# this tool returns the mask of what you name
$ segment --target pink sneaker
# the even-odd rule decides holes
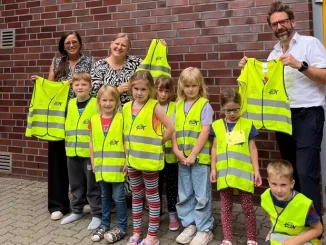
[[[179,229],[180,225],[177,219],[173,219],[175,220],[169,220],[169,230],[173,231],[177,231]]]

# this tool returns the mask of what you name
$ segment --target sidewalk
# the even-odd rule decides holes
[[[46,244],[50,245],[67,244],[71,245],[76,244],[80,245],[101,244],[107,244],[107,242],[93,243],[90,239],[90,232],[86,229],[90,219],[90,215],[86,214],[82,219],[72,224],[61,225],[59,221],[51,221],[50,216],[47,210],[47,183],[16,179],[4,178],[0,178],[0,245],[21,245],[25,244],[32,245],[39,245]],[[246,244],[245,230],[243,221],[244,217],[241,211],[241,206],[235,204],[234,209],[234,244]],[[168,230],[168,220],[166,212],[162,219],[159,231],[160,245],[176,245],[175,239],[180,232],[172,232]],[[269,221],[261,208],[256,207],[257,229],[257,243],[262,244],[270,226]],[[209,243],[211,245],[217,245],[221,240],[222,235],[220,217],[220,209],[219,204],[215,201],[213,212],[217,226],[214,230],[214,240]],[[128,210],[128,235],[123,241],[114,243],[118,245],[122,244],[126,245],[128,238],[132,233],[131,210]],[[113,215],[113,220],[115,223],[115,215]],[[146,215],[143,220],[148,220]]]

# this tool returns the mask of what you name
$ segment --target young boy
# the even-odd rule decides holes
[[[292,166],[288,161],[282,160],[270,162],[267,168],[269,188],[261,195],[261,206],[266,211],[270,218],[273,227],[267,236],[265,245],[290,245],[313,244],[319,244],[317,237],[322,234],[323,228],[320,219],[313,206],[311,200],[293,189],[294,183]]]
[[[85,193],[88,202],[91,208],[92,220],[88,227],[89,231],[99,227],[101,223],[101,191],[98,183],[96,183],[94,174],[92,170],[90,159],[89,143],[90,139],[88,127],[91,118],[96,112],[96,99],[90,97],[89,93],[91,89],[91,76],[87,73],[77,73],[73,76],[71,85],[77,98],[71,99],[68,104],[65,124],[67,165],[68,169],[69,181],[72,196],[71,203],[71,207],[72,213],[63,219],[61,224],[67,224],[82,218],[83,214],[83,207],[86,201],[85,198]]]

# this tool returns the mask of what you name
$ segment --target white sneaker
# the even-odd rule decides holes
[[[90,213],[91,211],[90,205],[88,204],[86,204],[83,208],[83,213]]]
[[[189,245],[207,245],[212,239],[213,241],[213,234],[211,230],[208,229],[204,231],[198,231],[196,235],[192,240]]]
[[[181,234],[176,238],[176,242],[182,244],[187,244],[191,242],[196,234],[197,230],[196,226],[194,225],[189,225],[189,226],[185,228]],[[198,245],[197,243],[196,245]]]
[[[56,211],[52,213],[50,219],[51,217],[51,220],[55,221],[56,220],[60,220],[63,216],[62,212],[60,211]]]

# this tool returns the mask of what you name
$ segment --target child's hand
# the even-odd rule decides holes
[[[127,92],[129,89],[129,83],[121,83],[117,88],[120,93],[125,92]]]
[[[260,186],[262,185],[262,179],[260,174],[258,170],[257,172],[254,173],[254,182],[255,186],[259,187]]]
[[[183,153],[184,152],[179,151],[175,153],[175,154],[177,158],[180,162],[181,164],[185,165],[186,159]]]
[[[35,82],[37,79],[38,78],[40,77],[36,75],[32,75],[31,78],[30,78],[32,83],[36,83]]]
[[[294,243],[294,242],[292,238],[290,239],[288,239],[282,242],[282,245],[293,245],[297,243]]]
[[[189,166],[194,165],[196,161],[197,156],[195,154],[191,153],[186,159],[186,165]]]
[[[216,183],[216,169],[212,169],[214,170],[211,170],[210,177],[211,184],[212,183]]]
[[[127,175],[127,167],[126,163],[123,167],[122,172],[123,174]]]
[[[92,170],[94,174],[95,172],[95,167],[92,163]]]

